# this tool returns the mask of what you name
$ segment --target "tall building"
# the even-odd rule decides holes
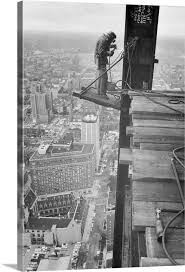
[[[100,155],[100,151],[99,134],[99,115],[94,113],[88,113],[84,115],[82,119],[81,134],[81,142],[83,143],[90,144],[94,144],[95,148],[95,154],[96,162],[95,160],[96,165],[96,169],[98,169]]]
[[[31,83],[30,90],[32,94],[37,92],[37,81],[32,81]]]
[[[33,121],[37,123],[47,123],[51,120],[53,111],[52,93],[51,92],[45,93],[36,92],[31,94],[31,99],[32,115]]]
[[[30,159],[30,171],[32,179],[32,186],[38,195],[44,195],[54,193],[74,191],[81,190],[92,189],[95,170],[95,163],[94,146],[91,144],[76,144],[71,141],[71,145],[66,147],[65,143],[48,144],[44,144],[40,146]]]

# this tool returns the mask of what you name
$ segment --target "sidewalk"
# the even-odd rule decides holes
[[[93,219],[95,215],[94,211],[95,207],[95,203],[94,202],[90,202],[89,207],[89,209],[86,221],[84,232],[82,240],[82,242],[87,243],[89,240],[89,236],[92,229],[92,219]]]

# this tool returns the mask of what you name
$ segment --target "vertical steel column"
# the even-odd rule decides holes
[[[127,43],[132,39],[136,37],[138,38],[135,49],[129,49],[127,60],[123,62],[122,89],[127,88],[125,81],[133,88],[140,89],[151,89],[152,86],[154,63],[156,63],[155,57],[155,53],[157,29],[159,8],[158,6],[132,5],[127,5],[126,8],[125,33],[124,46],[126,48]],[[113,267],[116,268],[122,267],[123,246],[124,240],[123,234],[124,232],[123,227],[124,213],[125,197],[124,193],[126,184],[131,186],[128,176],[128,165],[119,165],[118,170],[117,182],[116,201],[114,232],[113,259]],[[130,99],[128,95],[122,95],[120,117],[120,127],[119,148],[130,148],[130,143],[129,138],[126,134],[126,128],[129,123],[129,115]],[[132,232],[130,238],[132,242],[132,251],[136,257],[132,262],[132,266],[138,266],[137,233]]]
[[[132,53],[132,49],[129,50],[129,54],[131,71],[129,71],[129,60],[123,63],[123,75],[122,79],[130,84],[132,88],[145,89],[152,89],[153,72],[154,68],[154,63],[158,62],[155,58],[156,39],[158,22],[159,6],[132,5],[127,5],[126,8],[125,34],[124,45],[126,45],[133,37],[138,37],[135,50]],[[124,81],[123,83],[123,89],[125,86]]]
[[[117,178],[116,199],[115,219],[114,226],[114,234],[113,255],[113,268],[117,268],[121,267],[122,261],[122,255],[123,233],[123,222],[124,200],[124,194],[125,184],[129,184],[128,173],[128,165],[119,165],[118,169]],[[129,95],[122,95],[121,100],[120,126],[119,148],[119,152],[121,147],[125,147],[129,148],[130,144],[129,136],[126,135],[126,127],[128,126],[129,122],[129,114],[130,100]],[[118,153],[118,157],[119,159],[119,155]]]

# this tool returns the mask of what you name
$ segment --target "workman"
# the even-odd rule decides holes
[[[107,88],[108,76],[106,70],[107,69],[106,67],[108,63],[108,55],[109,57],[113,56],[115,48],[116,50],[117,48],[117,47],[115,43],[116,35],[114,32],[111,31],[106,34],[103,34],[98,40],[96,44],[95,52],[94,57],[96,65],[97,63],[98,77],[102,75],[98,80],[97,84],[98,94],[102,96],[103,98],[108,99],[108,97],[106,94]]]

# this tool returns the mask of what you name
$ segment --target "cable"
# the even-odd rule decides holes
[[[131,77],[132,79],[131,70],[131,63],[130,59],[129,50],[128,51],[128,63],[129,69],[128,69],[130,77],[129,82],[130,86],[131,84]],[[127,79],[126,80],[127,82]]]
[[[170,220],[169,221],[166,225],[163,232],[162,239],[162,243],[163,249],[166,255],[171,262],[172,264],[177,265],[181,265],[178,263],[171,257],[166,248],[165,241],[166,232],[168,228],[175,219],[185,211],[184,207],[180,212],[179,212]]]
[[[85,88],[83,88],[82,92],[79,94],[82,95],[86,92],[87,92],[89,88],[90,88],[93,83],[94,83],[105,74],[111,69],[120,61],[124,58],[124,55],[123,55],[119,58],[121,59],[119,59],[112,65],[107,69],[99,76]]]
[[[135,45],[132,49],[131,57],[130,59],[129,50],[128,51],[128,60],[129,66],[127,72],[126,80],[125,81],[121,80],[119,80],[115,83],[117,88],[120,89],[122,89],[116,85],[118,84],[116,83],[121,82],[125,82],[127,85],[127,81],[129,72],[130,72],[130,85],[131,83],[131,62],[133,55],[133,51],[134,53]]]
[[[184,169],[185,167],[185,165],[184,165],[176,154],[176,152],[180,150],[185,148],[184,145],[183,147],[179,147],[174,149],[173,151],[173,155],[175,158]],[[183,158],[182,157],[182,159],[183,159]]]
[[[180,211],[173,217],[169,220],[164,229],[162,237],[162,243],[163,249],[166,255],[171,262],[172,264],[176,265],[180,265],[180,264],[176,262],[174,258],[171,257],[166,247],[166,232],[169,227],[174,220],[185,211],[184,197],[180,183],[177,172],[175,167],[174,160],[172,157],[171,162],[172,166],[176,180],[178,189],[179,191],[180,196],[183,207],[184,208]],[[184,145],[183,147],[175,148],[173,151],[174,158],[178,161],[183,168],[185,168],[185,167],[179,159],[177,155],[175,153],[179,150],[184,149]]]
[[[128,76],[130,73],[130,79],[129,83],[131,86],[131,77],[132,79],[131,71],[132,73],[131,68],[131,61],[133,53],[133,49],[132,52],[131,58],[130,60],[129,49],[128,51],[128,67],[127,74],[125,82],[127,85]]]
[[[131,57],[130,59],[129,49],[128,52],[128,62],[129,66],[130,78],[129,84],[131,85],[132,80],[131,82],[132,77],[131,68],[131,62],[133,57],[134,49],[136,48],[132,48]],[[126,79],[126,81],[127,81],[127,80]]]
[[[129,83],[131,84],[131,76],[132,78],[131,73],[131,62],[133,55],[133,51],[134,53],[135,45],[132,49],[131,58],[130,60],[129,49],[128,52],[128,68],[125,82],[126,82],[127,85],[128,76],[130,73],[130,79]]]
[[[174,111],[178,113],[183,117],[184,117],[184,113],[179,110],[173,108],[160,102],[153,99],[144,93],[144,91],[140,90],[132,89],[128,83],[129,82],[127,82],[123,80],[118,80],[116,83],[116,85],[118,84],[117,83],[123,81],[121,82],[125,82],[125,83],[128,87],[130,91],[138,92],[141,96],[142,95],[153,102],[154,103],[158,104],[169,109]],[[116,87],[119,89],[122,89],[117,86],[116,86]]]
[[[113,94],[109,94],[109,96],[113,96],[115,99],[120,100],[121,100],[119,95]]]
[[[111,65],[112,66],[117,60],[124,52],[124,50],[121,50],[121,51],[118,55],[112,62],[111,64],[110,61],[110,55],[109,58],[109,69]],[[111,71],[110,69],[110,80],[112,83]]]
[[[184,207],[184,197],[180,183],[180,182],[177,172],[174,162],[174,158],[172,158],[171,161],[172,166],[174,173],[176,179],[177,185],[179,192],[181,200],[181,201],[183,204]]]
[[[122,87],[121,89],[118,85],[117,87],[117,83],[119,82],[123,82],[123,80],[120,80],[116,81],[116,83],[115,84],[118,89],[122,90]]]
[[[124,50],[121,50],[121,51],[118,55],[112,62],[110,65],[113,65],[116,61],[124,52]]]
[[[178,104],[183,103],[184,104],[185,103],[184,100],[180,100],[178,97],[174,97],[174,98],[169,100],[168,103],[171,104]]]
[[[141,94],[142,95],[153,102],[154,103],[158,104],[169,109],[178,113],[183,117],[184,117],[184,113],[179,110],[173,108],[160,102],[155,100],[144,93],[144,91],[140,90],[132,89],[128,83],[126,81],[127,86],[128,86],[130,91],[134,91]]]
[[[168,97],[177,98],[184,98],[183,94],[182,96],[170,95],[172,94],[169,95],[164,93],[158,92],[155,90],[156,91],[152,90],[148,90],[149,93],[152,93],[161,95],[162,93],[162,96],[166,97],[170,98]],[[174,104],[176,103],[172,103],[170,104]],[[169,103],[171,102],[169,101],[168,101]]]

